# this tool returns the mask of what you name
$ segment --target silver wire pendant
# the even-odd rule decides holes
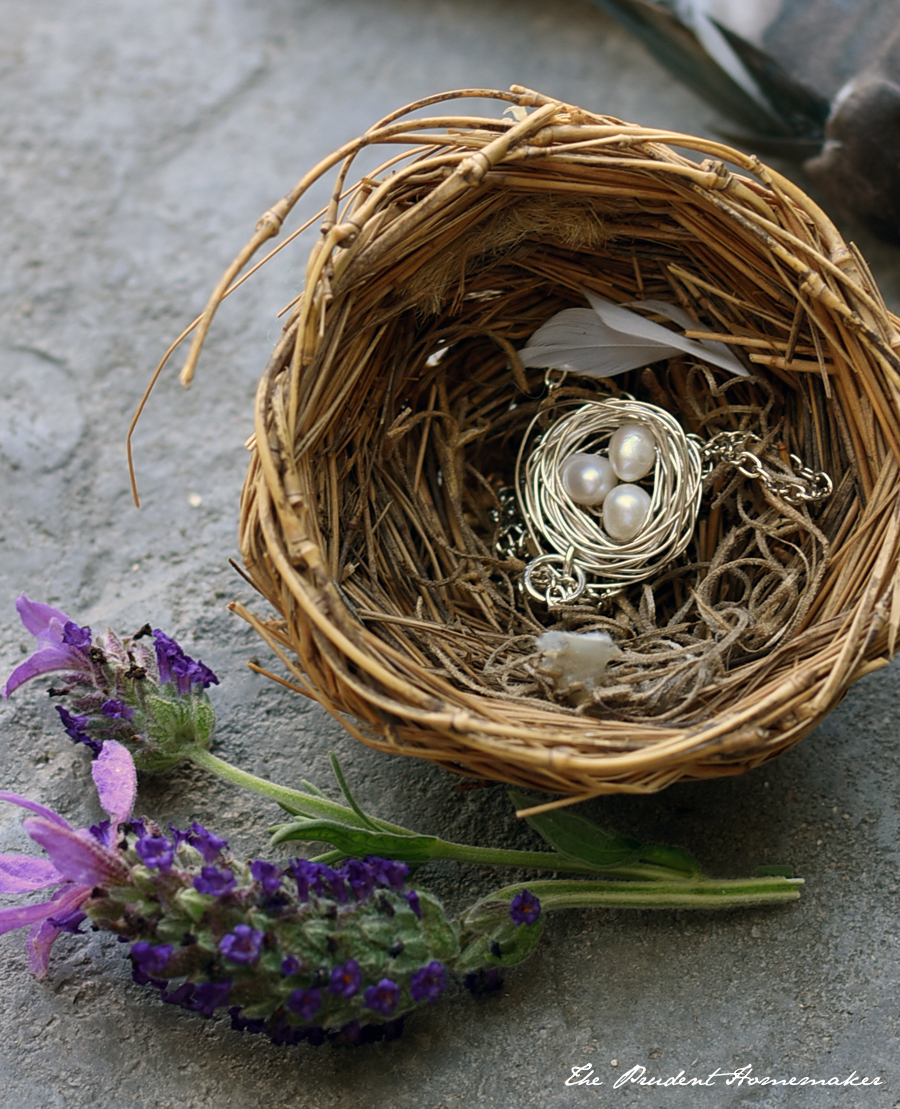
[[[704,461],[699,440],[687,435],[672,415],[657,406],[628,399],[562,402],[558,407],[573,409],[556,422],[531,446],[538,415],[531,423],[520,448],[516,468],[516,496],[533,550],[543,551],[527,563],[523,586],[534,599],[553,605],[572,602],[587,593],[593,600],[655,575],[686,549],[694,532],[701,499]]]

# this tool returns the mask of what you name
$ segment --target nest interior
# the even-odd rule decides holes
[[[862,260],[805,194],[756,160],[713,142],[633,127],[518,88],[510,93],[466,92],[513,105],[513,117],[426,116],[424,102],[392,115],[312,171],[264,219],[212,298],[195,342],[194,357],[219,299],[259,245],[275,231],[312,182],[335,168],[334,196],[309,259],[305,291],[294,306],[258,390],[252,460],[243,496],[240,540],[247,573],[280,616],[266,621],[240,607],[284,661],[297,688],[326,704],[360,740],[383,750],[428,758],[455,771],[579,798],[611,791],[652,791],[679,779],[738,773],[776,755],[809,732],[857,679],[893,655],[900,612],[897,593],[898,333]],[[624,394],[664,407],[702,439],[730,429],[753,433],[774,472],[791,473],[790,454],[831,476],[835,491],[821,505],[792,505],[732,466],[718,465],[707,475],[698,526],[688,550],[654,579],[628,587],[605,603],[546,607],[521,592],[522,552],[503,548],[504,502],[525,428],[550,423],[557,402]],[[697,324],[691,335],[727,341],[751,372],[740,379],[685,357],[668,359],[601,383],[571,374],[561,381],[522,366],[516,351],[557,310],[585,304],[584,289],[616,302],[661,299],[687,310]],[[590,697],[557,690],[536,656],[535,637],[546,629],[607,630],[623,650]],[[358,152],[384,144],[400,147],[380,170],[346,186]]]

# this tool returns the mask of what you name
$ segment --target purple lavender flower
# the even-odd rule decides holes
[[[344,965],[334,968],[331,973],[329,988],[330,992],[346,999],[354,996],[358,991],[362,982],[362,978],[360,966],[354,959],[350,959]]]
[[[175,640],[167,636],[160,629],[155,629],[153,633],[160,681],[164,684],[175,681],[175,676],[172,670],[172,663],[185,657],[182,648]]]
[[[374,856],[367,856],[364,861],[370,866],[377,883],[383,886],[401,890],[409,871],[409,867],[406,863]]]
[[[539,919],[541,911],[541,905],[539,899],[527,889],[523,889],[512,898],[509,911],[513,922],[518,925],[531,925]]]
[[[95,887],[104,888],[123,884],[128,878],[128,869],[119,852],[103,845],[86,830],[76,831],[59,815],[37,803],[13,793],[0,792],[0,800],[15,804],[36,814],[22,820],[29,837],[46,850],[49,860],[22,855],[0,855],[0,893],[27,893],[56,885],[56,890],[48,902],[0,909],[0,934],[30,925],[26,947],[32,972],[40,978],[47,973],[51,946],[66,924],[90,896]],[[136,790],[136,775],[130,754],[117,742],[109,741],[91,767],[101,803],[112,819],[116,829],[129,817]]]
[[[173,1004],[186,1009],[191,1007],[191,1001],[196,987],[194,983],[188,982],[184,982],[174,990],[168,991],[164,989],[160,989],[160,997],[162,1001],[169,1004]]]
[[[332,871],[328,879],[328,883],[334,900],[342,904],[347,904],[350,899],[350,893],[342,875],[338,872]]]
[[[277,1046],[294,1046],[302,1042],[307,1031],[292,1024],[290,1024],[282,1017],[271,1021],[267,1027],[268,1037]]]
[[[410,994],[414,1001],[433,1003],[437,1000],[446,987],[446,971],[442,964],[435,959],[426,966],[413,973],[410,982]]]
[[[206,1017],[212,1017],[215,1009],[219,1006],[227,1004],[232,983],[230,979],[223,982],[201,982],[194,991],[188,1007]]]
[[[174,860],[174,846],[164,837],[144,835],[135,843],[135,849],[145,866],[152,870],[157,870],[165,874],[171,870]]]
[[[205,689],[212,685],[219,685],[219,680],[213,671],[199,660],[189,660],[190,664],[189,671],[190,682],[199,685],[201,689]]]
[[[499,966],[485,969],[481,968],[476,971],[470,972],[465,975],[463,981],[464,986],[474,995],[494,992],[502,988],[502,979]]]
[[[194,887],[199,893],[220,896],[227,894],[235,888],[236,880],[232,871],[228,869],[219,870],[216,866],[203,866],[200,876],[196,877],[193,882]]]
[[[188,694],[192,684],[198,684],[202,690],[213,684],[218,684],[218,679],[214,673],[200,661],[196,661],[187,656],[177,642],[158,629],[154,629],[153,634],[155,643],[158,668],[161,684],[173,682],[181,695]]]
[[[74,621],[68,620],[65,624],[63,629],[62,638],[63,643],[76,648],[82,651],[88,651],[91,645],[92,635],[90,627],[79,627]]]
[[[155,945],[145,941],[139,941],[131,944],[130,953],[133,963],[133,972],[139,972],[144,979],[140,984],[145,984],[150,977],[157,977],[163,974],[167,964],[175,949],[173,944]]]
[[[75,715],[71,713],[63,706],[56,705],[55,708],[68,735],[76,742],[90,742],[90,737],[84,734],[84,730],[90,721],[89,715]]]
[[[228,843],[225,839],[210,832],[197,822],[193,821],[190,832],[187,836],[187,842],[199,852],[207,863],[213,863],[220,854],[228,849]]]
[[[334,871],[324,864],[314,862],[301,858],[290,861],[286,872],[297,881],[298,897],[304,901],[308,899],[310,890],[320,897],[328,896],[331,891],[331,880],[334,876]]]
[[[62,670],[91,673],[92,667],[89,652],[91,637],[90,627],[80,628],[63,613],[48,605],[32,601],[24,593],[16,600],[16,607],[24,627],[37,639],[39,647],[30,657],[14,669],[2,691],[2,697],[7,698],[25,682],[44,674]]]
[[[204,663],[189,658],[175,641],[156,630],[155,649],[137,642],[141,634],[123,640],[109,630],[92,642],[90,627],[81,627],[54,607],[32,601],[24,594],[15,602],[24,627],[36,637],[38,649],[14,670],[1,692],[4,698],[28,680],[55,671],[66,671],[61,688],[53,692],[72,699],[57,708],[64,727],[73,741],[87,745],[97,755],[103,742],[112,738],[130,747],[141,769],[159,771],[179,763],[193,746],[207,747],[215,725],[215,716],[204,690],[219,679]]]
[[[187,842],[191,834],[190,830],[183,830],[176,828],[170,821],[168,828],[172,835],[172,840],[177,851],[181,844]],[[137,823],[133,821],[132,824]]]
[[[95,755],[100,753],[102,743],[93,739],[85,730],[90,722],[90,717],[86,715],[73,715],[61,705],[56,705],[56,709],[67,733],[74,742],[86,744]]]
[[[260,858],[251,863],[250,869],[253,879],[259,883],[264,893],[270,896],[278,892],[281,886],[283,870],[276,865]]]
[[[292,992],[286,1004],[287,1009],[297,1014],[305,1021],[310,1021],[320,1009],[322,1004],[322,997],[320,989],[313,988],[309,989],[297,989]]]
[[[349,885],[356,899],[360,901],[365,900],[375,887],[375,877],[370,866],[357,858],[349,858],[341,869],[342,876]]]
[[[114,846],[112,840],[112,826],[110,820],[106,819],[95,825],[91,825],[88,830],[91,835],[103,845],[108,847]]]
[[[246,1031],[250,1034],[258,1034],[264,1032],[266,1028],[266,1022],[264,1018],[246,1018],[241,1015],[241,1006],[232,1006],[228,1011],[231,1021],[231,1028],[235,1031]]]
[[[376,985],[368,987],[364,993],[364,1001],[367,1008],[373,1011],[378,1012],[387,1017],[391,1016],[396,1008],[400,997],[399,986],[389,979],[384,978]]]
[[[294,893],[282,867],[260,858],[246,864],[229,855],[226,842],[195,822],[188,831],[163,835],[156,824],[129,819],[134,792],[134,765],[125,747],[109,738],[92,768],[100,797],[111,818],[104,827],[76,832],[50,810],[9,793],[0,796],[28,809],[25,829],[50,855],[49,861],[19,856],[0,856],[0,894],[57,886],[55,894],[42,905],[0,911],[0,932],[32,925],[28,949],[35,973],[46,973],[51,942],[61,930],[77,930],[86,918],[130,943],[133,980],[157,988],[163,1001],[209,1017],[229,1006],[234,1027],[267,1032],[277,1042],[367,1041],[387,1031],[386,1025],[418,1003],[435,1001],[446,988],[446,970],[458,956],[459,934],[449,919],[439,926],[440,905],[426,889],[414,895],[401,884],[408,868],[385,859],[351,860],[338,870],[303,859],[289,864],[301,897]]]
[[[263,932],[257,930],[246,924],[238,924],[232,931],[224,936],[218,945],[220,953],[226,958],[235,963],[250,965],[256,962],[260,954],[265,936]]]
[[[134,709],[130,707],[120,700],[109,699],[103,703],[100,710],[105,717],[112,719],[120,719],[128,721],[134,718]]]
[[[51,925],[59,929],[60,932],[65,932],[75,934],[79,933],[81,924],[86,918],[86,914],[78,908],[74,908],[62,913],[47,918],[47,922]]]

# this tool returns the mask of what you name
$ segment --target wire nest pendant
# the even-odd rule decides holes
[[[740,773],[778,755],[809,733],[857,679],[886,663],[900,643],[900,333],[862,259],[809,197],[758,160],[719,143],[621,122],[525,89],[441,93],[389,115],[308,172],[266,215],[218,286],[200,322],[188,373],[218,304],[257,250],[277,233],[313,184],[328,177],[328,207],[318,214],[319,236],[307,246],[306,281],[260,379],[240,521],[241,558],[263,607],[235,605],[277,654],[292,686],[326,706],[360,741],[385,752],[427,759],[456,773],[579,798],[603,793],[656,791],[675,781]],[[519,351],[557,313],[586,309],[592,297],[645,314],[679,336],[675,349],[601,382],[570,373],[556,392]],[[537,642],[547,630],[608,635],[619,649],[601,680],[576,703],[546,675]],[[571,501],[609,458],[618,429],[643,425],[656,451],[650,473],[617,481],[638,521],[620,529],[609,506]],[[700,343],[726,344],[744,376],[704,363]],[[510,526],[523,528],[523,546],[502,541]],[[726,443],[729,457],[708,457],[710,443]]]
[[[688,437],[674,416],[655,406],[623,399],[584,403],[556,421],[527,454],[531,428],[523,441],[517,464],[516,483],[523,519],[535,547],[549,546],[552,553],[539,555],[527,568],[524,583],[535,598],[561,602],[575,600],[586,590],[588,575],[595,580],[590,588],[595,595],[652,577],[687,547],[693,533],[701,497],[703,465],[698,441]],[[655,442],[652,489],[645,519],[637,536],[617,542],[603,526],[602,510],[592,512],[574,501],[563,486],[562,473],[566,460],[576,454],[592,455],[609,449],[610,441],[620,427],[647,427]],[[574,569],[579,574],[568,588],[558,579],[560,571],[570,578]]]

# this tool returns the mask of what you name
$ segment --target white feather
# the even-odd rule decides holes
[[[777,16],[777,4],[770,0],[754,3],[750,0],[676,0],[676,13],[687,26],[692,29],[705,50],[727,74],[767,111],[772,111],[772,105],[716,24],[720,23],[749,41],[761,46],[761,31]]]
[[[554,368],[596,377],[609,377],[681,353],[687,353],[736,375],[747,376],[748,372],[724,343],[692,340],[635,312],[583,290],[592,308],[564,309],[552,317],[533,334],[525,348],[519,352],[524,366]],[[689,315],[677,306],[655,300],[632,302],[637,306],[667,317],[686,329],[697,326]]]

